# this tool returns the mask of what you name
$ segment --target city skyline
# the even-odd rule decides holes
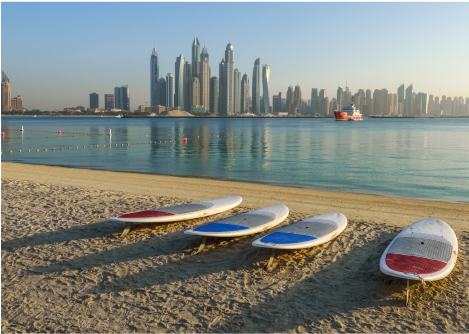
[[[186,60],[192,58],[189,45],[196,35],[200,50],[204,45],[216,61],[211,64],[211,77],[219,76],[217,60],[223,58],[227,43],[231,44],[236,55],[233,69],[238,68],[241,75],[247,74],[250,80],[254,61],[259,57],[262,64],[269,64],[271,69],[269,84],[269,102],[273,103],[272,96],[279,93],[286,94],[288,85],[302,87],[303,96],[308,96],[312,88],[325,89],[330,97],[335,96],[336,89],[348,80],[351,90],[385,88],[394,93],[403,82],[407,88],[411,82],[417,91],[438,96],[467,96],[469,66],[465,60],[469,57],[469,46],[463,42],[469,24],[462,17],[463,9],[469,9],[468,3],[437,4],[431,3],[300,3],[291,4],[269,3],[184,3],[195,16],[207,9],[211,12],[224,9],[243,14],[248,20],[253,16],[248,9],[265,10],[271,19],[299,9],[300,17],[305,17],[305,12],[332,13],[334,9],[341,9],[331,22],[319,18],[310,28],[318,29],[312,39],[310,31],[303,33],[306,21],[288,19],[277,26],[269,28],[268,34],[262,30],[252,36],[246,33],[248,28],[240,27],[239,31],[226,33],[217,29],[203,28],[187,29],[188,23],[164,34],[151,32],[152,27],[163,26],[167,19],[162,17],[162,23],[141,23],[121,28],[111,27],[125,36],[136,35],[124,49],[117,46],[117,37],[97,41],[88,39],[90,30],[107,34],[111,28],[103,23],[89,26],[85,22],[97,18],[97,13],[106,10],[122,18],[129,13],[147,9],[160,10],[160,15],[171,12],[179,4],[161,3],[126,4],[122,3],[2,3],[2,70],[8,74],[12,85],[12,95],[23,95],[27,109],[52,110],[86,104],[90,93],[95,92],[101,95],[112,93],[113,88],[127,84],[132,91],[131,109],[151,101],[148,71],[148,58],[154,44],[159,60],[159,73],[172,73],[176,76],[174,64],[177,56],[183,55]],[[405,29],[399,26],[390,27],[389,15],[403,13],[402,18],[412,23],[412,34],[419,38],[406,39]],[[359,15],[360,11],[370,14],[369,25],[375,24],[376,29],[368,30],[363,22],[357,22],[354,28],[339,20]],[[69,15],[67,22],[77,16],[83,22],[78,29],[67,24],[58,32],[51,28],[62,21],[60,13]],[[21,28],[14,24],[9,13],[19,10],[24,15],[26,23]],[[34,58],[14,47],[19,40],[36,50]],[[323,37],[320,32],[325,27],[341,32],[335,38]],[[420,25],[422,16],[439,15],[436,23]],[[346,37],[359,32],[361,41],[352,39],[350,47],[343,42]],[[384,8],[388,11],[386,17],[376,17]],[[257,27],[262,27],[267,19],[261,18]],[[299,40],[305,38],[316,47]],[[61,48],[55,47],[57,40],[61,42]],[[76,68],[69,68],[69,62],[73,62]],[[451,13],[451,19],[443,13]],[[383,50],[383,43],[389,46]],[[213,18],[215,24],[219,18]],[[100,107],[104,107],[103,98]]]

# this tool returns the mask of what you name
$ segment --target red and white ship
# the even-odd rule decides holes
[[[352,103],[348,106],[343,108],[342,111],[335,111],[335,115],[336,121],[359,121],[363,120],[362,115],[353,105],[353,103]]]

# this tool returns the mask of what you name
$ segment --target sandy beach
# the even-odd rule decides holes
[[[6,163],[2,163],[2,246],[2,332],[408,332],[469,332],[469,317],[469,204],[387,197],[214,180]],[[405,281],[382,274],[379,269],[379,259],[386,246],[403,228],[420,219],[428,217],[440,218],[455,230],[459,244],[458,262],[452,274],[443,280],[428,283],[425,290],[416,282],[411,285],[411,302],[405,307]],[[271,268],[264,270],[270,255],[269,250],[252,247],[252,241],[274,230],[303,219],[331,211],[339,211],[348,218],[349,225],[340,236],[328,243],[311,249],[279,252]],[[270,231],[247,237],[224,239],[209,238],[205,249],[199,255],[191,255],[199,246],[201,238],[183,234],[185,229],[279,202],[289,207],[290,215],[281,225]],[[206,218],[170,224],[139,224],[124,238],[119,238],[124,223],[106,221],[107,217],[129,212],[217,198],[232,195],[243,196],[243,202],[235,209]]]

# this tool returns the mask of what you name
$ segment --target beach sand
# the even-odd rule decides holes
[[[468,278],[469,252],[469,204],[407,199],[201,179],[2,163],[2,320],[2,332],[408,332],[469,332],[469,282]],[[290,216],[278,228],[321,213],[340,210],[348,219],[350,224],[339,237],[324,245],[299,251],[280,251],[269,271],[263,270],[270,256],[270,250],[253,247],[250,243],[268,232],[246,237],[225,239],[209,238],[202,253],[192,256],[202,238],[183,234],[185,229],[279,202],[290,207]],[[459,244],[458,262],[452,274],[443,280],[428,283],[424,291],[418,282],[411,283],[411,303],[405,307],[406,281],[381,274],[379,260],[385,248],[403,227],[428,216],[445,220],[457,233]],[[211,217],[172,224],[139,224],[124,238],[118,238],[125,224],[105,221],[107,217],[128,212],[216,198],[239,194],[244,200],[238,208]]]

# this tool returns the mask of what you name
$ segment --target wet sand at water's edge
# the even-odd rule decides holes
[[[469,317],[469,204],[464,204],[385,197],[202,179],[2,163],[2,332],[306,332],[469,332]],[[193,256],[202,238],[183,234],[186,229],[279,202],[289,206],[290,215],[283,223],[269,232],[305,218],[331,211],[343,212],[350,224],[339,237],[324,245],[299,251],[280,251],[269,271],[263,270],[270,256],[270,250],[253,247],[250,243],[268,232],[246,237],[222,239],[209,238],[203,252]],[[383,251],[399,231],[413,222],[428,216],[442,219],[455,229],[459,244],[458,262],[452,274],[443,280],[428,283],[424,291],[418,282],[411,283],[411,305],[405,306],[405,281],[382,274],[379,269],[379,260]],[[210,217],[172,224],[138,224],[124,239],[118,238],[125,224],[105,221],[107,217],[123,213],[222,197],[239,194],[244,200],[238,208]]]

